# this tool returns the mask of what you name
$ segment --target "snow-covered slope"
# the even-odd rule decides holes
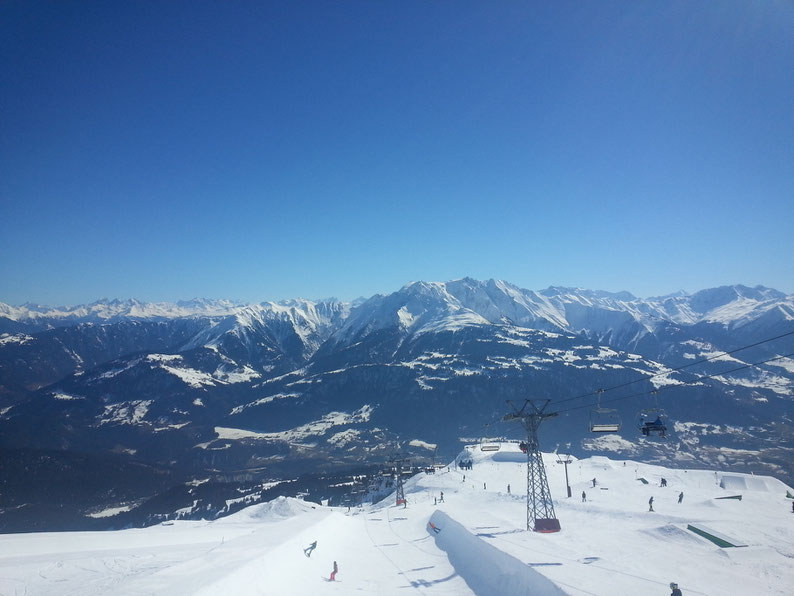
[[[0,316],[17,322],[39,322],[53,326],[83,322],[111,321],[124,318],[141,319],[168,319],[197,316],[224,316],[242,309],[243,305],[226,300],[195,299],[188,301],[151,303],[143,302],[134,299],[120,300],[116,299],[112,300],[102,299],[87,305],[53,307],[31,304],[15,306],[0,303]]]
[[[392,294],[375,296],[354,309],[342,328],[332,338],[334,345],[350,345],[373,331],[395,328],[403,335],[457,329],[467,325],[488,324],[505,324],[541,330],[583,333],[596,340],[621,348],[633,348],[647,335],[658,332],[671,325],[689,327],[703,323],[714,324],[726,329],[735,330],[766,319],[762,326],[767,328],[779,324],[794,324],[794,297],[765,287],[728,286],[702,291],[692,295],[682,294],[659,298],[639,299],[627,292],[612,293],[574,288],[553,287],[540,291],[522,289],[505,281],[463,279],[446,282],[412,282]]]
[[[501,443],[498,452],[484,452],[472,444],[459,457],[473,460],[472,470],[457,469],[454,464],[433,475],[420,474],[406,483],[407,508],[394,506],[394,495],[378,504],[351,509],[322,506],[284,497],[212,522],[175,521],[149,528],[96,533],[91,532],[0,535],[0,593],[41,595],[158,594],[364,594],[397,595],[403,594],[504,596],[516,594],[625,595],[669,593],[668,583],[677,582],[686,596],[788,595],[794,582],[794,531],[788,487],[773,478],[727,474],[718,471],[670,469],[629,461],[594,458],[574,461],[566,468],[574,497],[565,498],[566,471],[553,454],[544,456],[561,532],[552,535],[526,532],[526,461],[515,443]],[[738,547],[721,547],[703,537],[703,531],[726,538]],[[327,581],[335,561],[339,569],[335,582]],[[302,551],[315,540],[318,545],[309,557]],[[654,512],[647,510],[652,496]]]

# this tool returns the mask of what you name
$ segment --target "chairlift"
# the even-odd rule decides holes
[[[620,430],[621,422],[620,416],[617,410],[605,408],[597,407],[590,412],[590,431],[594,433],[615,433]]]
[[[601,407],[601,394],[605,391],[602,389],[598,389],[598,406],[590,412],[590,422],[589,427],[591,432],[596,433],[614,433],[619,431],[621,424],[620,416],[617,410]]]
[[[638,422],[638,427],[642,435],[646,437],[652,437],[667,438],[667,417],[664,411],[658,408],[644,409],[639,413]]]
[[[638,427],[642,435],[646,437],[652,437],[667,438],[667,417],[663,409],[659,408],[658,401],[658,390],[652,390],[651,394],[654,400],[654,407],[643,410],[641,410],[638,416]]]

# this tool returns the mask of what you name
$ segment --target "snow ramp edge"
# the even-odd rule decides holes
[[[451,565],[477,596],[502,596],[506,594],[531,594],[535,596],[563,596],[568,594],[550,580],[518,559],[500,550],[469,532],[460,524],[441,511],[437,511],[432,514],[427,526],[428,532],[434,537],[437,547],[446,552]]]

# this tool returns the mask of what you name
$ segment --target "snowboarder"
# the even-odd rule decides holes
[[[444,495],[443,491],[440,491],[440,502],[444,502]]]
[[[678,503],[680,504],[682,502],[684,494],[682,493],[684,492],[680,492],[679,496],[678,497]]]
[[[682,596],[682,593],[677,584],[673,582],[672,581],[669,585],[672,591],[670,596]]]
[[[595,477],[594,479],[593,477],[592,482],[592,486],[595,487],[597,482]]]
[[[330,576],[330,581],[335,581],[335,577],[338,571],[337,561],[333,561],[333,570]]]
[[[309,558],[312,552],[316,547],[318,542],[314,541],[305,549],[304,550],[304,554]]]
[[[586,502],[586,493],[584,490],[582,493],[582,502]]]
[[[653,502],[654,498],[651,496],[649,500],[649,511],[651,512],[655,511],[653,509]]]

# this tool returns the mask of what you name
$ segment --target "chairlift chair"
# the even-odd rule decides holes
[[[590,412],[590,431],[594,433],[614,433],[620,431],[621,421],[620,416],[617,410],[605,408],[597,407]]]
[[[652,437],[667,438],[667,417],[663,410],[656,408],[641,410],[638,417],[638,428],[643,436],[648,437]]]

